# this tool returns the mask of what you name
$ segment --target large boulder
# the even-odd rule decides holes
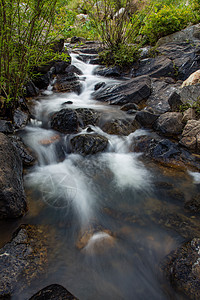
[[[182,137],[180,141],[180,144],[191,150],[199,152],[200,150],[200,121],[198,120],[189,120],[185,126],[183,131],[182,133]]]
[[[183,128],[182,118],[182,114],[177,112],[168,112],[161,115],[160,116],[157,120],[156,124],[155,125],[155,129],[159,131],[164,135],[168,136],[172,136],[177,135],[181,133]]]
[[[189,167],[194,167],[200,169],[199,159],[195,157],[189,152],[176,143],[173,142],[167,139],[162,139],[161,137],[154,135],[155,136],[148,135],[140,136],[135,138],[132,144],[132,151],[136,152],[143,153],[143,157],[146,157],[156,162],[172,167],[180,167],[185,169],[187,165]]]
[[[35,163],[36,159],[36,158],[32,152],[23,142],[21,138],[15,135],[13,135],[12,137],[11,135],[11,140],[13,145],[14,145],[18,152],[22,160],[24,166],[31,166]]]
[[[134,103],[138,104],[139,103],[143,100],[145,100],[150,96],[151,92],[151,80],[149,76],[139,76],[139,77],[128,80],[123,83],[114,85],[115,86],[107,86],[99,88],[97,91],[93,92],[92,96],[95,100],[109,102],[110,104],[114,104],[121,105],[128,103]]]
[[[197,71],[193,73],[182,83],[181,87],[187,86],[189,85],[193,85],[199,83],[200,83],[200,70],[197,70]]]
[[[28,286],[34,278],[37,278],[40,274],[45,272],[48,260],[48,250],[47,246],[50,238],[49,228],[44,226],[26,225],[21,225],[19,229],[13,234],[13,238],[11,242],[7,243],[4,247],[0,249],[0,266],[1,270],[0,279],[0,299],[6,299],[10,297],[14,294],[20,294],[21,290],[22,290]]]
[[[131,71],[134,76],[137,76],[148,75],[155,78],[166,77],[174,77],[175,75],[175,71],[172,60],[164,56],[159,56],[155,58],[147,58],[140,61],[139,64],[138,68],[132,69],[132,71]]]
[[[71,109],[63,109],[51,116],[51,128],[60,132],[68,134],[78,132],[79,125],[78,120],[78,116],[75,110]]]
[[[30,298],[29,300],[54,300],[58,299],[63,300],[77,300],[79,299],[74,296],[66,289],[62,286],[57,284],[53,284],[44,288]]]
[[[26,200],[24,192],[22,174],[23,169],[22,168],[22,161],[19,155],[17,150],[14,146],[11,141],[8,137],[1,133],[0,134],[0,166],[1,164],[0,173],[0,218],[15,218],[20,216],[24,214],[27,208]]]
[[[164,44],[175,42],[177,43],[188,42],[196,42],[200,41],[200,24],[196,24],[198,25],[193,25],[186,28],[178,32],[176,32],[167,36],[163,37],[159,39],[156,45],[159,46],[160,46]]]
[[[171,78],[171,80],[165,78],[164,80],[158,79],[152,79],[152,87],[151,94],[146,102],[147,106],[151,107],[154,111],[156,113],[161,114],[170,111],[170,107],[169,100],[172,95],[177,89],[177,88],[179,85],[174,83],[174,82]]]
[[[193,239],[185,243],[180,247],[171,253],[167,256],[162,264],[162,268],[165,274],[172,286],[175,290],[186,295],[188,299],[199,299],[200,297],[200,238],[194,238]]]
[[[93,134],[84,134],[78,135],[74,137],[70,140],[71,148],[71,149],[73,153],[77,153],[82,155],[86,155],[95,154],[104,151],[108,145],[108,139],[105,137],[95,133]]]
[[[65,74],[61,74],[57,75],[56,80],[56,81],[53,87],[54,91],[59,92],[74,92],[78,94],[80,94],[82,89],[82,86],[77,75],[74,73],[67,73]]]
[[[164,44],[157,48],[157,49],[161,55],[163,55],[172,60],[174,65],[176,79],[185,80],[194,72],[199,69],[200,55],[200,43],[199,41],[197,42],[192,42],[194,43],[186,42],[181,42],[183,43],[176,42],[178,43],[174,42]]]

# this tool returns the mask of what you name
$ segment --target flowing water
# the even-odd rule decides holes
[[[74,102],[64,107],[72,108],[87,107],[104,112],[106,118],[115,116],[124,117],[125,113],[117,107],[111,106],[92,100],[91,94],[96,83],[103,81],[110,85],[118,81],[91,75],[96,66],[83,63],[77,59],[75,54],[72,54],[72,64],[82,70],[83,74],[80,78],[83,85],[83,91],[79,96],[74,93],[53,93],[50,86],[46,92],[37,102],[35,108],[36,119],[24,130],[23,135],[24,142],[37,154],[38,164],[26,172],[25,179],[26,192],[29,196],[29,212],[20,222],[32,224],[48,224],[54,228],[56,237],[55,243],[52,249],[52,260],[42,279],[37,280],[19,296],[20,300],[27,299],[41,288],[53,283],[60,283],[81,300],[120,299],[184,299],[171,290],[159,269],[159,265],[163,258],[183,242],[184,238],[171,227],[167,225],[163,226],[167,221],[163,221],[160,213],[182,214],[184,203],[177,195],[177,189],[186,199],[191,192],[198,188],[199,174],[179,171],[157,166],[149,162],[142,162],[140,155],[129,151],[131,144],[137,136],[150,133],[138,130],[126,137],[107,134],[97,127],[91,126],[94,131],[108,138],[109,146],[106,152],[96,155],[85,157],[69,153],[68,146],[70,136],[61,134],[49,129],[49,116],[54,112],[63,108],[63,103],[69,100]],[[60,159],[60,149],[57,143],[49,143],[44,141],[53,141],[58,139],[66,158]],[[170,194],[168,186],[173,187],[176,192]],[[16,294],[12,299],[18,299]],[[16,223],[9,228],[14,228]]]

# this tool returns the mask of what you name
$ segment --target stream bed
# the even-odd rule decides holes
[[[36,119],[20,133],[25,143],[37,154],[38,164],[31,168],[27,169],[24,178],[29,210],[23,218],[17,221],[1,221],[3,230],[0,235],[2,245],[9,240],[12,233],[20,223],[37,224],[49,224],[53,229],[55,238],[52,250],[52,258],[42,278],[38,278],[18,295],[14,295],[12,299],[27,300],[41,288],[54,283],[61,284],[81,300],[152,299],[187,299],[172,290],[160,270],[160,265],[165,256],[175,249],[190,236],[192,231],[200,229],[200,223],[197,216],[184,209],[184,203],[191,195],[199,192],[199,174],[179,169],[165,167],[146,160],[142,160],[140,153],[130,152],[131,145],[136,137],[146,134],[151,134],[146,131],[139,129],[127,136],[118,136],[105,133],[97,126],[90,126],[91,130],[107,138],[109,142],[106,151],[91,156],[83,156],[69,152],[68,147],[70,135],[61,134],[49,128],[49,115],[64,108],[91,108],[104,113],[105,118],[119,117],[125,117],[125,112],[121,111],[118,106],[112,106],[93,100],[91,95],[96,84],[103,81],[110,85],[120,81],[93,75],[94,65],[87,64],[77,59],[75,54],[72,54],[72,64],[79,68],[84,74],[79,76],[84,88],[80,95],[73,93],[53,93],[50,87],[40,99],[36,101],[35,112]],[[45,141],[60,140],[64,150],[65,159],[60,159],[60,149],[54,144]],[[87,129],[82,129],[81,134],[88,133]],[[74,104],[62,104],[70,100]]]

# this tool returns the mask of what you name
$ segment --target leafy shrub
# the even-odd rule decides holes
[[[121,67],[125,67],[130,65],[135,61],[138,59],[140,51],[139,52],[139,47],[135,45],[131,45],[121,44],[117,47],[115,47],[111,49],[104,50],[104,51],[100,53],[100,58],[102,62],[103,63],[107,65],[117,65]]]
[[[156,6],[152,12],[146,20],[142,30],[142,34],[145,36],[147,41],[151,44],[155,44],[155,43],[158,39],[162,37],[173,33],[182,29],[186,27],[190,21],[192,21],[193,17],[192,12],[189,8],[189,7],[184,6],[180,7],[171,6],[170,4],[170,6],[166,6],[162,7],[159,11]]]

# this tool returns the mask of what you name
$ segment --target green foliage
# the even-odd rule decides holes
[[[126,67],[130,65],[139,58],[139,47],[135,45],[128,45],[122,44],[117,47],[110,49],[104,50],[104,51],[100,53],[100,58],[102,62],[103,63],[107,65],[117,65],[121,67]]]
[[[150,14],[146,19],[142,28],[141,33],[144,37],[146,40],[146,42],[150,42],[150,44],[155,44],[158,39],[162,37],[170,34],[180,30],[186,27],[193,19],[193,14],[191,9],[187,6],[178,6],[178,7],[170,5],[164,5],[163,7],[159,8],[155,6]]]
[[[55,36],[54,33],[50,34],[53,28],[56,5],[57,0],[19,0],[15,1],[11,0],[0,0],[0,30],[1,34],[0,39],[0,95],[4,97],[7,103],[10,103],[14,106],[22,92],[24,83],[30,74],[33,67],[44,63],[47,59],[51,59],[53,56],[53,52],[51,49],[51,44]]]
[[[181,105],[180,104],[179,111],[182,112],[183,112],[190,108],[193,108],[194,109],[197,116],[200,116],[200,98],[199,98],[194,102],[192,103],[194,104],[192,104],[188,102],[189,103],[185,103]]]

